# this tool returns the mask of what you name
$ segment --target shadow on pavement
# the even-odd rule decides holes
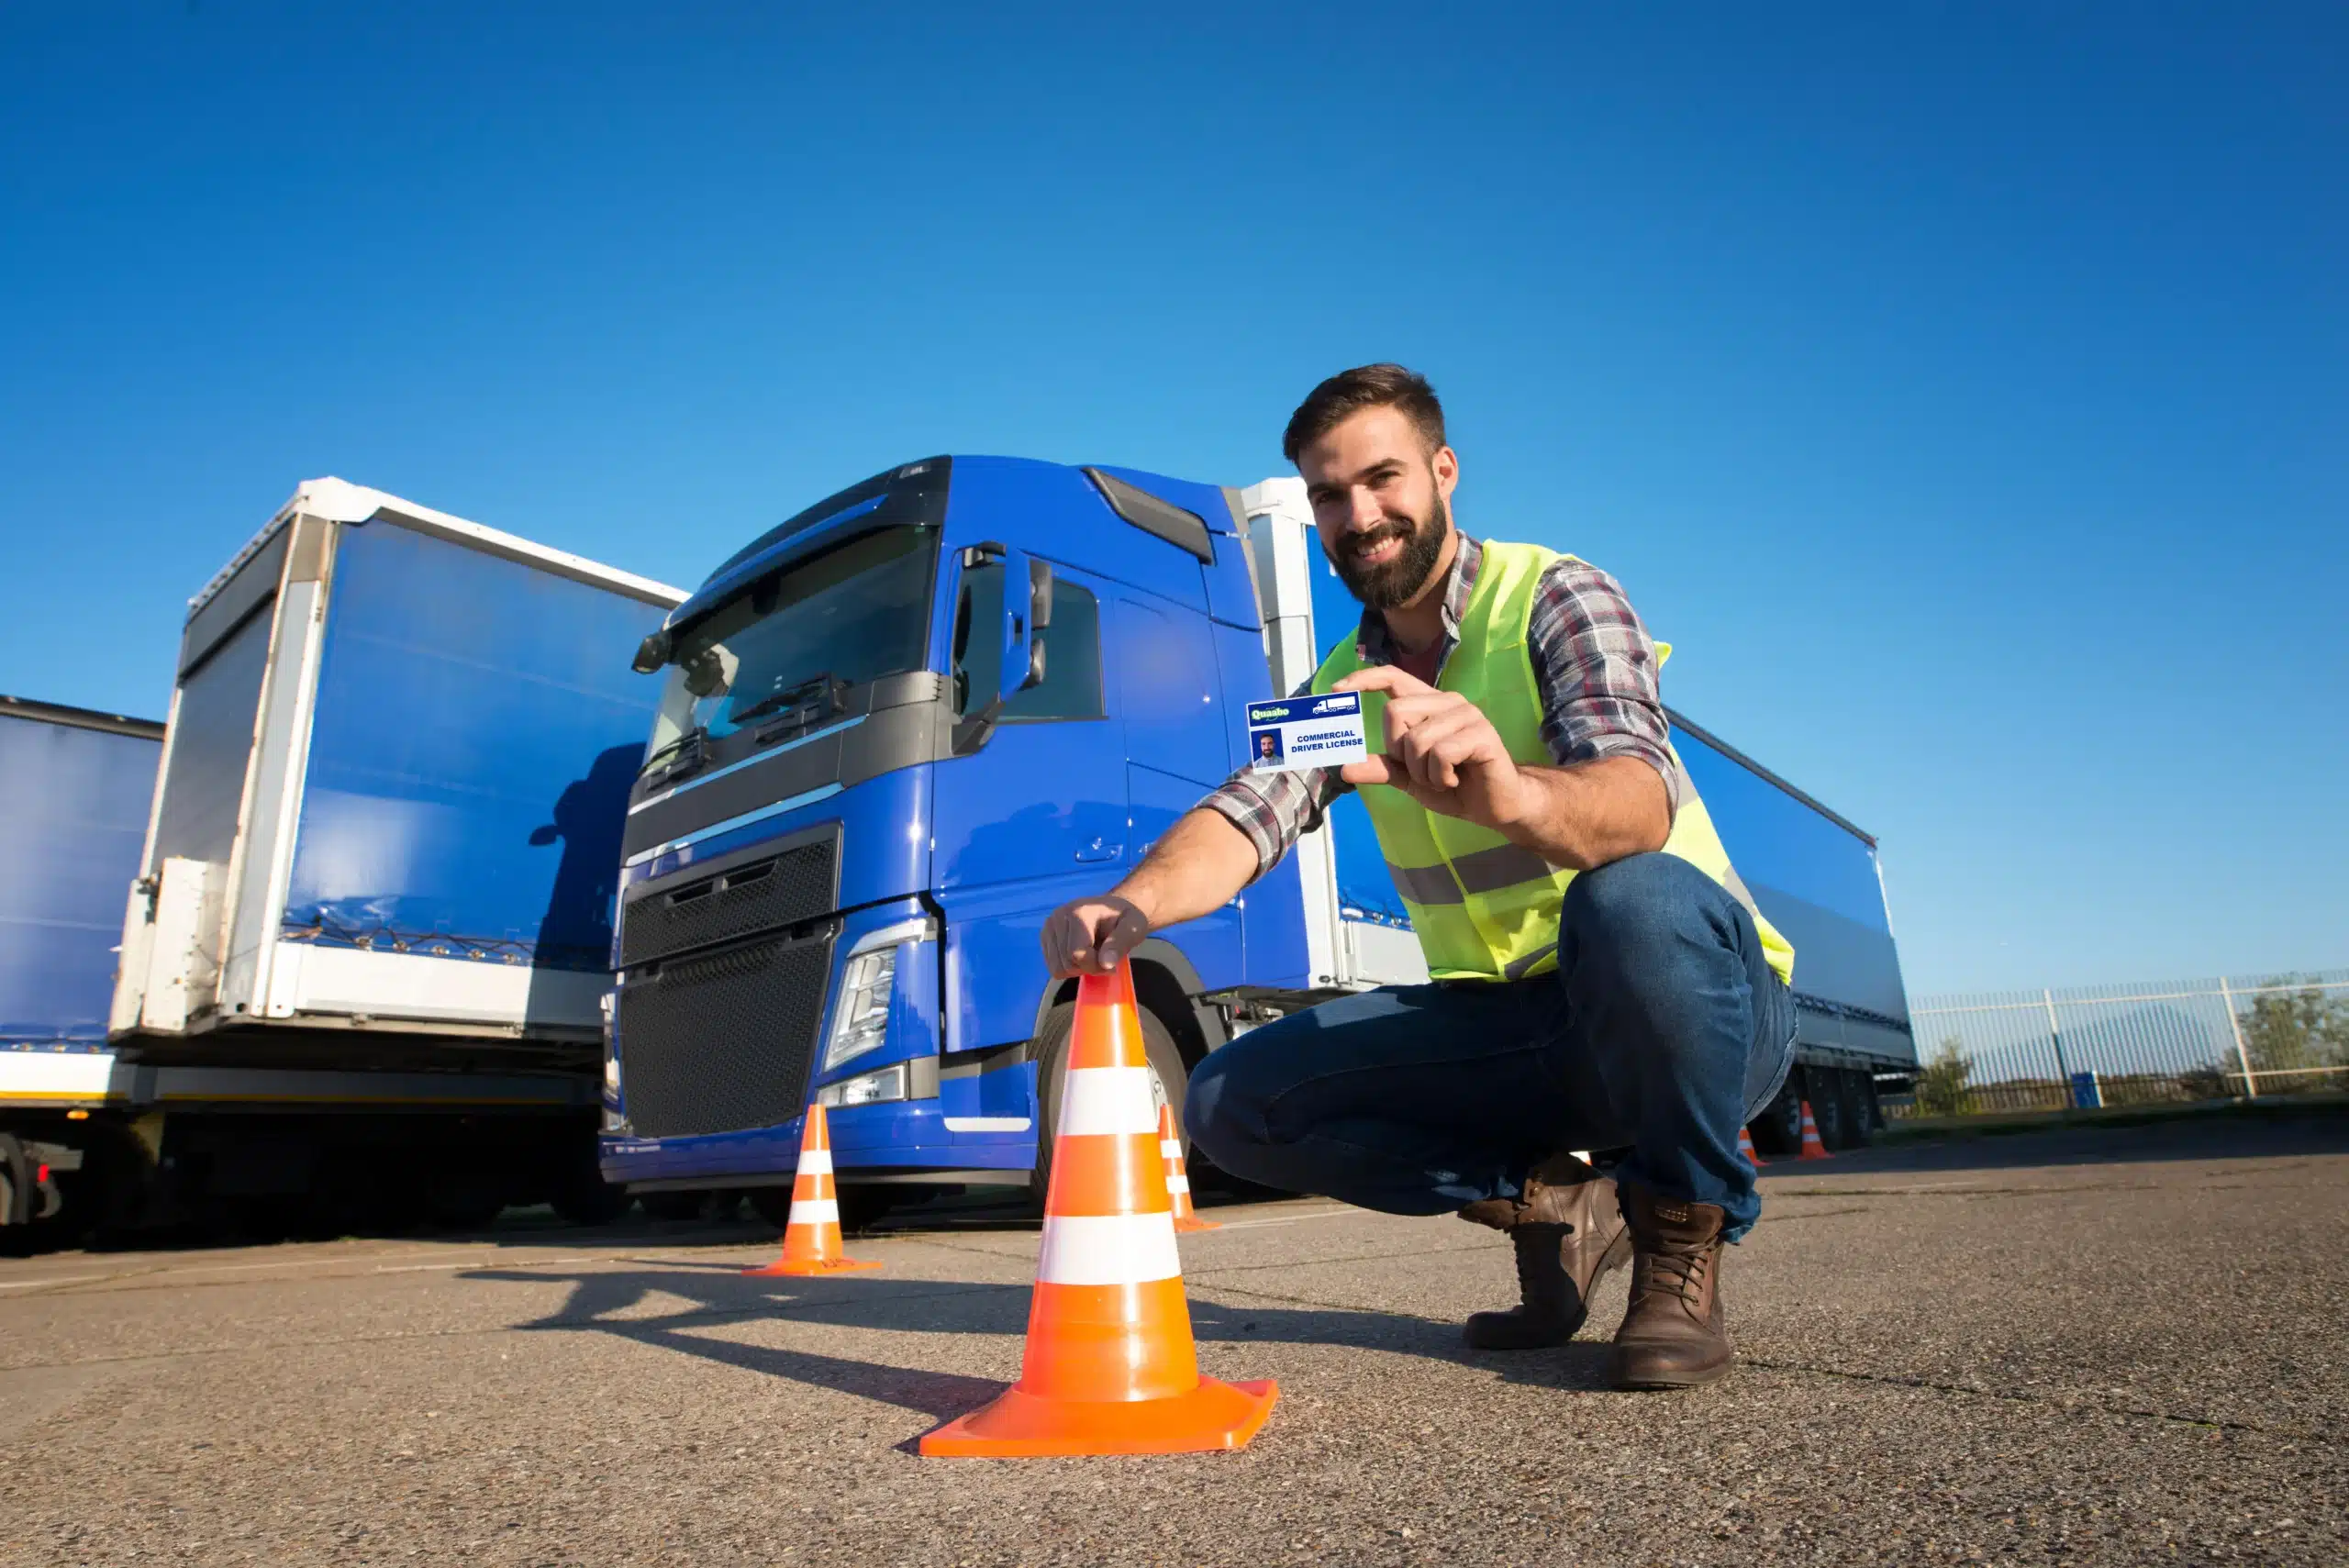
[[[863,1331],[1019,1337],[1025,1333],[1030,1296],[1028,1284],[912,1280],[805,1281],[742,1276],[734,1265],[663,1264],[656,1268],[573,1272],[487,1269],[465,1273],[466,1280],[540,1284],[568,1281],[572,1294],[556,1311],[518,1327],[525,1330],[599,1333],[728,1366],[892,1404],[941,1420],[966,1412],[1001,1391],[1001,1382],[750,1342],[696,1330],[732,1322],[836,1307],[860,1308],[849,1327]],[[1567,1389],[1603,1389],[1604,1341],[1592,1340],[1530,1356],[1500,1356],[1469,1351],[1456,1321],[1340,1307],[1236,1307],[1194,1297],[1190,1304],[1194,1335],[1202,1343],[1274,1342],[1372,1349],[1486,1370],[1513,1383]],[[641,1309],[663,1296],[688,1303],[674,1311],[647,1314]]]

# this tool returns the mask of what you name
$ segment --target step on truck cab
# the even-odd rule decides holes
[[[1246,705],[1295,688],[1359,612],[1325,566],[1297,480],[1233,490],[1127,470],[988,457],[936,457],[889,470],[800,511],[729,558],[640,648],[635,666],[667,683],[627,813],[605,1088],[604,1174],[641,1193],[743,1189],[781,1219],[807,1102],[825,1104],[844,1205],[868,1215],[897,1195],[970,1186],[1035,1186],[1049,1160],[1058,1062],[1067,1040],[1074,983],[1052,980],[1038,943],[1044,918],[1068,899],[1105,890],[1243,758]],[[1133,956],[1156,1094],[1179,1112],[1189,1068],[1254,1022],[1353,989],[1424,980],[1427,972],[1358,802],[1345,801],[1275,870],[1214,915],[1155,933]],[[1906,1018],[1887,930],[1864,962],[1901,1049]],[[1755,817],[1813,809],[1723,751],[1771,798]],[[1871,845],[1846,833],[1837,851],[1875,877]]]

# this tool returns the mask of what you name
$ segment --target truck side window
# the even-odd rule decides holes
[[[1101,718],[1103,715],[1098,604],[1095,595],[1063,576],[1054,581],[1052,624],[1040,634],[1046,651],[1044,682],[1013,697],[1000,716],[1000,722],[1010,723]],[[983,707],[997,683],[1001,654],[994,636],[982,636],[973,647],[972,626],[995,627],[1002,615],[1002,567],[986,562],[964,572],[953,633],[953,684],[957,716],[968,717]]]

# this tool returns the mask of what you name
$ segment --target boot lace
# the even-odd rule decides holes
[[[1635,1259],[1635,1285],[1638,1290],[1669,1292],[1690,1305],[1700,1299],[1712,1261],[1713,1250],[1710,1246],[1675,1246],[1667,1242],[1652,1251],[1642,1251]]]

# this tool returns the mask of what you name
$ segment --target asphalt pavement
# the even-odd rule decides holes
[[[1182,1243],[1202,1364],[1223,1378],[1277,1378],[1282,1399],[1260,1438],[1240,1454],[1014,1462],[918,1458],[921,1432],[983,1402],[1018,1371],[1036,1240],[1032,1219],[966,1207],[904,1216],[851,1247],[884,1271],[817,1282],[743,1277],[772,1240],[751,1225],[565,1229],[521,1216],[482,1236],[49,1256],[0,1262],[0,1562],[10,1563],[1239,1563],[2343,1562],[2349,1551],[2349,1119],[2309,1118],[2043,1133],[1881,1151],[1768,1168],[1765,1219],[1723,1275],[1740,1369],[1711,1390],[1632,1396],[1603,1386],[1603,1340],[1622,1308],[1621,1276],[1603,1292],[1583,1341],[1511,1356],[1466,1351],[1460,1318],[1513,1295],[1508,1252],[1497,1235],[1449,1218],[1398,1220],[1311,1199],[1210,1208],[1225,1228]]]

